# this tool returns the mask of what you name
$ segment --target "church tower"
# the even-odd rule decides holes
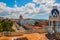
[[[19,25],[22,26],[22,23],[23,17],[20,13],[19,20]]]
[[[57,8],[57,6],[53,6],[53,8],[49,17],[49,28],[48,29],[50,33],[54,33],[58,32],[59,29],[58,29],[60,25],[60,21],[59,12]]]
[[[19,19],[22,20],[23,18],[22,14],[21,16],[20,14]]]

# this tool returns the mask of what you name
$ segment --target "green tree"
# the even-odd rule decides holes
[[[12,29],[13,24],[14,22],[8,19],[2,19],[4,20],[0,21],[0,32],[3,31],[14,31],[14,29]]]
[[[3,30],[3,28],[0,22],[0,32],[4,31]]]
[[[36,20],[34,24],[36,25],[34,26],[38,26],[42,27],[42,24],[37,21]]]

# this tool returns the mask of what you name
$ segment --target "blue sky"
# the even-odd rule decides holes
[[[56,0],[56,3],[60,3],[60,0]]]
[[[31,0],[16,0],[17,5],[18,6],[23,6],[28,3],[33,1]],[[12,7],[14,7],[15,1],[15,0],[0,0],[0,2],[3,2],[7,4],[7,6]]]
[[[15,2],[15,0],[5,0],[0,0],[0,2],[2,2],[6,3],[8,7],[14,7]],[[18,7],[23,6],[26,4],[30,2],[32,2],[32,0],[17,0],[16,1],[17,1],[17,6],[20,6]],[[60,0],[57,0],[54,2],[59,3],[60,3]]]
[[[35,4],[36,7],[40,6],[42,4],[37,4],[37,2],[33,2],[33,0],[16,0],[16,5],[19,7],[25,6],[26,4],[31,3]],[[0,2],[1,2],[5,3],[7,7],[14,8],[15,2],[15,0],[0,0]],[[50,14],[46,13],[41,15],[39,14],[38,14],[31,18],[35,19],[33,18],[40,19],[48,19],[49,15]],[[60,3],[60,0],[55,0],[55,4],[56,2],[57,4]],[[3,15],[4,17],[4,13],[2,13],[4,12],[0,13],[0,17],[1,16]],[[8,16],[8,13],[7,14]],[[33,13],[33,15],[34,15],[34,14]]]

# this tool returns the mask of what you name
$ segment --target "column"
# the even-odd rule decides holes
[[[51,28],[50,23],[50,19],[49,22],[48,31],[50,34],[50,26]]]
[[[56,29],[55,27],[56,30],[57,32],[59,27],[58,26],[58,21],[57,21],[56,25]]]
[[[53,26],[53,22],[51,21],[49,21],[49,26],[48,31],[51,35],[53,33],[52,26]]]
[[[55,29],[54,26],[53,21],[51,21],[51,33],[52,35],[55,31]]]

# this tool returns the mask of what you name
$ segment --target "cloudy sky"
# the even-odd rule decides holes
[[[52,6],[56,5],[59,11],[60,9],[60,0],[0,0],[0,16],[11,18],[18,18],[20,14],[23,15],[24,18],[28,18],[37,19],[48,19],[49,17],[50,11],[52,10]]]

